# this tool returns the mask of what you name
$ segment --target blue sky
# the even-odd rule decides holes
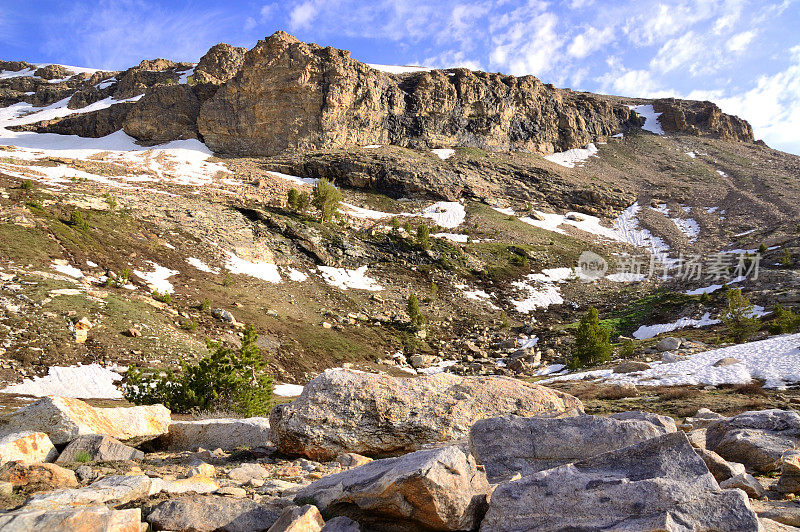
[[[716,101],[725,111],[743,116],[754,125],[756,136],[776,148],[800,154],[800,0],[765,2],[738,0],[663,1],[637,0],[571,0],[560,2],[499,0],[481,1],[379,0],[371,3],[346,0],[298,0],[276,1],[230,0],[226,2],[197,1],[95,0],[52,1],[6,0],[0,4],[0,58],[56,63],[120,70],[147,58],[159,57],[195,61],[217,41],[249,47],[280,28],[304,40],[351,50],[353,57],[371,63],[469,67],[518,75],[533,74],[550,83],[579,90],[645,97],[672,96]]]

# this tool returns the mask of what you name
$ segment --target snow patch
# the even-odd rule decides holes
[[[378,284],[376,280],[366,276],[367,265],[352,270],[348,269],[325,266],[319,266],[319,270],[325,281],[329,284],[345,290],[350,288],[355,289],[360,289],[372,291],[379,291],[384,290],[382,286]]]
[[[464,222],[466,213],[463,205],[457,202],[446,202],[442,201],[433,204],[422,211],[422,216],[432,219],[439,226],[449,229],[455,228]]]
[[[719,319],[710,319],[710,313],[706,312],[700,319],[685,318],[681,318],[672,323],[662,324],[658,324],[647,326],[641,326],[633,333],[633,337],[640,340],[652,338],[660,334],[688,327],[700,328],[706,326],[717,324],[721,322]]]
[[[594,143],[589,143],[583,148],[577,148],[568,150],[564,152],[559,152],[544,156],[544,159],[565,167],[572,168],[577,164],[582,163],[598,153],[598,150]]]
[[[84,399],[123,399],[123,394],[113,383],[122,379],[120,374],[96,364],[67,367],[51,366],[48,370],[48,374],[43,377],[35,377],[31,379],[24,379],[22,383],[5,387],[0,393],[10,393],[42,397],[52,395]]]
[[[273,388],[273,394],[278,396],[285,397],[294,397],[299,396],[302,392],[305,386],[294,384],[276,384]]]
[[[134,270],[133,273],[145,281],[150,289],[154,291],[158,291],[161,294],[170,293],[174,293],[174,287],[167,279],[175,275],[179,274],[179,271],[163,267],[152,261],[147,261],[154,267],[154,271],[150,272],[143,272],[139,270]]]
[[[445,160],[452,156],[455,152],[455,150],[453,149],[432,149],[431,152],[438,157],[443,160]]]
[[[201,260],[197,258],[193,257],[186,258],[186,262],[194,267],[199,270],[210,273],[215,273],[215,274],[219,273],[219,268],[213,268],[209,266]]]
[[[278,268],[275,264],[260,261],[256,262],[252,262],[238,257],[235,253],[228,252],[228,258],[225,266],[232,274],[243,274],[269,282],[276,284],[282,281]]]
[[[645,123],[642,127],[643,130],[659,135],[663,135],[664,132],[658,118],[663,113],[656,113],[651,103],[646,105],[630,106],[629,107],[645,119]]]
[[[51,268],[54,270],[74,278],[82,278],[83,274],[80,269],[66,263],[61,263],[55,262],[51,264]]]

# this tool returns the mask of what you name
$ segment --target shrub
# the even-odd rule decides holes
[[[800,327],[800,316],[790,310],[785,308],[781,304],[776,304],[773,310],[774,317],[769,326],[769,332],[773,334],[781,334],[797,332]]]
[[[200,304],[198,308],[200,309],[198,310],[204,311],[204,312],[209,310],[211,305],[210,300],[210,299],[206,297],[203,300]]]
[[[106,203],[109,207],[113,211],[118,205],[116,198],[109,193],[105,193],[103,197],[104,197]]]
[[[109,271],[107,275],[106,282],[106,286],[111,287],[121,288],[127,285],[131,275],[131,270],[125,267],[119,274]]]
[[[631,358],[634,354],[635,342],[631,339],[627,339],[619,346],[619,356],[622,358]]]
[[[233,284],[233,280],[231,275],[230,272],[226,272],[222,283],[223,286],[228,287],[232,285]]]
[[[20,188],[23,190],[31,190],[34,188],[34,184],[32,180],[28,179],[26,179],[20,184]]]
[[[339,207],[343,198],[341,192],[329,181],[325,179],[319,179],[313,187],[312,202],[314,206],[320,213],[320,222],[325,223],[330,222],[333,218]]]
[[[598,364],[610,360],[612,348],[609,338],[609,331],[600,326],[597,308],[590,307],[587,313],[581,318],[575,334],[575,344],[573,350],[573,355],[568,367],[572,369],[577,369],[585,366]]]
[[[758,248],[758,253],[763,255],[764,254],[768,251],[768,247],[763,243],[761,243]]]
[[[160,293],[158,290],[153,290],[152,295],[153,299],[160,302],[167,304],[171,303],[171,295],[167,292]]]
[[[437,284],[433,281],[432,280],[430,287],[430,299],[433,300],[437,299],[438,295],[439,288]]]
[[[417,242],[422,249],[428,249],[430,246],[430,228],[425,224],[417,226],[416,233],[416,238]]]
[[[193,317],[191,320],[188,320],[181,322],[181,328],[189,332],[194,332],[198,329],[198,324],[197,319]]]
[[[791,268],[793,264],[792,257],[788,249],[784,248],[781,256],[780,261],[781,266],[787,268]]]
[[[306,211],[311,203],[311,199],[308,193],[304,191],[302,193],[293,187],[288,193],[287,198],[287,203],[290,209],[295,212],[301,213]]]
[[[413,326],[418,328],[424,324],[425,320],[423,316],[420,311],[419,301],[416,295],[412,293],[409,295],[407,303],[407,311],[410,320]]]
[[[79,463],[88,463],[91,459],[91,455],[86,451],[79,451],[75,454],[74,458],[74,462]]]
[[[88,224],[85,219],[81,211],[79,210],[75,210],[70,214],[69,225],[79,229],[88,229]]]
[[[245,330],[240,347],[236,352],[218,342],[207,341],[211,353],[205,356],[195,365],[182,364],[181,375],[176,375],[171,369],[161,373],[147,374],[135,367],[130,368],[126,373],[127,380],[124,391],[126,399],[136,404],[151,404],[160,403],[177,413],[229,410],[246,417],[267,415],[272,405],[272,377],[265,373],[266,365],[256,344],[258,336],[253,327],[249,326]]]
[[[746,341],[756,333],[760,328],[760,320],[754,316],[754,308],[747,297],[742,294],[741,289],[729,289],[726,293],[728,305],[721,318],[726,327],[728,336],[738,343]]]

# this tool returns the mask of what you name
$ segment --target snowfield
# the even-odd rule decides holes
[[[710,313],[706,312],[700,319],[694,319],[685,317],[679,319],[674,322],[665,324],[658,324],[646,326],[641,326],[633,333],[633,337],[640,340],[652,338],[660,334],[688,327],[698,328],[717,324],[721,322],[719,319],[710,319]]]
[[[68,367],[50,366],[47,376],[30,379],[24,379],[22,383],[5,387],[0,393],[28,395],[39,397],[53,395],[84,399],[123,399],[123,394],[114,383],[122,379],[121,375],[109,369],[96,364]]]
[[[540,381],[544,383],[562,380],[578,380],[587,378],[613,384],[631,384],[645,386],[655,386],[745,384],[754,379],[764,380],[766,388],[782,389],[789,385],[800,381],[800,333],[773,337],[764,340],[715,349],[688,356],[683,360],[670,363],[651,362],[651,369],[627,374],[614,374],[611,369],[574,373]],[[733,358],[740,362],[720,367],[714,367],[714,363],[724,358]]]
[[[544,159],[568,168],[572,168],[579,164],[584,162],[593,156],[597,156],[598,150],[594,143],[589,143],[583,148],[577,148],[568,150],[564,152],[559,152],[544,156]]]
[[[659,135],[664,135],[664,132],[658,119],[658,117],[663,113],[656,113],[652,104],[633,106],[628,106],[645,119],[645,123],[642,127],[643,130]]]
[[[320,266],[318,268],[324,280],[329,284],[345,290],[350,289],[361,289],[371,291],[380,291],[384,289],[375,279],[371,278],[366,275],[367,265],[352,270],[343,268]]]

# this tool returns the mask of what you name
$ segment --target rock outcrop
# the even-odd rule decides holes
[[[208,449],[234,449],[238,447],[254,448],[266,445],[270,435],[269,419],[264,417],[254,417],[242,419],[212,419],[196,421],[176,421],[171,423],[167,434],[161,437],[157,443],[161,447],[172,451],[185,450],[196,451],[199,446]]]
[[[471,449],[478,463],[484,466],[490,482],[505,480],[518,473],[524,476],[547,469],[632,445],[677,430],[670,418],[666,427],[641,419],[620,420],[598,416],[581,416],[561,419],[527,418],[515,416],[504,416],[480,420],[474,424],[470,432]],[[658,423],[660,416],[649,414]]]
[[[155,438],[167,432],[170,421],[170,412],[163,405],[111,408],[95,408],[77,399],[53,396],[40,399],[5,416],[0,419],[0,433],[5,434],[26,430],[42,432],[48,435],[53,443],[57,445],[68,443],[81,435],[94,434],[108,435],[121,441],[135,445]]]
[[[244,61],[244,56],[248,49],[241,47],[235,47],[226,43],[220,43],[211,47],[208,51],[200,60],[194,70],[192,77],[193,83],[205,83],[222,84],[234,77],[241,67]]]
[[[416,378],[398,378],[349,370],[328,370],[306,385],[300,397],[291,403],[276,406],[271,412],[270,421],[273,441],[282,452],[292,455],[301,455],[317,460],[329,460],[344,452],[353,452],[369,456],[384,456],[419,450],[424,444],[454,440],[468,436],[470,426],[479,419],[509,413],[524,416],[544,415],[553,417],[570,416],[582,411],[582,404],[576,397],[544,387],[504,377],[461,377],[446,373]]]
[[[48,436],[42,432],[21,432],[8,435],[4,437],[0,438],[0,466],[8,462],[17,461],[27,464],[42,462],[49,462],[53,460],[58,456],[58,452]]]
[[[796,448],[800,442],[800,414],[791,410],[772,409],[760,411],[749,411],[735,416],[714,421],[708,425],[706,433],[706,446],[727,460],[744,464],[749,469],[761,472],[769,472],[779,469],[782,455],[785,451]]]
[[[159,86],[147,91],[126,116],[123,127],[124,131],[129,135],[139,140],[149,143],[161,143],[173,140],[197,138],[196,120],[200,107],[200,103],[192,87],[185,84]]]
[[[682,530],[759,531],[761,526],[744,492],[737,490],[722,490],[682,433],[671,433],[642,443],[541,472],[499,485],[492,495],[488,511],[480,529],[493,532],[527,530],[553,531],[558,530]]]
[[[731,141],[754,142],[752,126],[746,121],[737,117],[723,113],[717,105],[708,101],[692,101],[670,98],[653,101],[653,109],[660,114],[659,121],[665,133],[680,133],[701,136],[712,136]]]
[[[471,71],[466,69],[436,70],[399,75],[382,72],[351,58],[348,51],[304,43],[283,32],[277,32],[246,53],[241,69],[202,107],[198,127],[207,144],[215,151],[244,155],[271,155],[287,150],[305,150],[388,143],[411,147],[471,146],[493,150],[526,150],[545,153],[575,148],[641,124],[641,119],[626,106],[586,94],[556,89],[532,76],[517,77]]]
[[[477,527],[483,512],[490,487],[483,472],[479,470],[473,458],[454,445],[442,448],[415,452],[400,457],[377,460],[357,468],[320,479],[299,491],[294,500],[299,504],[310,502],[319,508],[324,515],[338,516],[343,515],[357,521],[369,530],[471,530]]]
[[[104,506],[94,506],[79,508],[64,508],[53,510],[29,510],[25,509],[17,510],[0,515],[0,529],[6,532],[28,532],[34,530],[41,532],[72,531],[78,532],[99,530],[119,532],[139,532],[141,528],[141,509],[137,508],[118,510],[110,509]]]

